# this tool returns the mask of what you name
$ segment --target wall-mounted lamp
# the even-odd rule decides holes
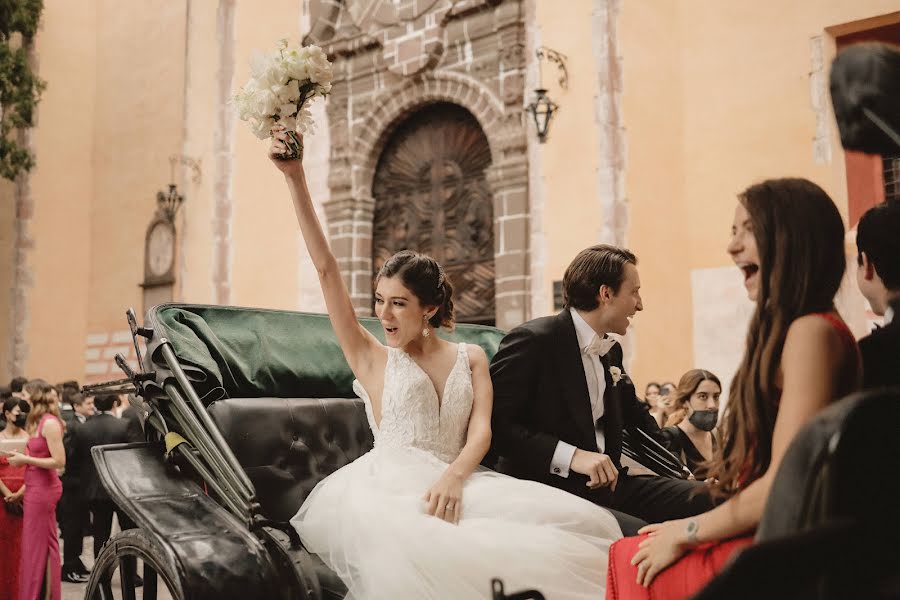
[[[568,89],[568,79],[566,65],[566,57],[557,51],[545,47],[541,47],[536,50],[536,55],[538,59],[539,75],[539,86],[535,91],[535,100],[525,108],[533,116],[537,132],[539,142],[544,144],[548,135],[550,123],[554,113],[558,111],[559,106],[550,99],[547,93],[547,89],[543,86],[542,69],[542,60],[547,60],[556,64],[560,73],[558,82],[561,89]]]

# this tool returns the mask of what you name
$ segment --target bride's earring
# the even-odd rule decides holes
[[[423,327],[422,334],[423,337],[426,338],[430,336],[430,331],[428,325],[428,315],[424,315],[423,318],[424,322],[425,322]]]

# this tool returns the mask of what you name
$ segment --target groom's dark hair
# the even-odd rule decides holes
[[[624,279],[625,265],[629,263],[637,265],[637,258],[630,250],[609,245],[599,244],[588,248],[580,252],[567,268],[563,278],[563,288],[565,299],[565,307],[580,310],[594,310],[599,306],[597,296],[602,285],[608,285],[616,294]]]

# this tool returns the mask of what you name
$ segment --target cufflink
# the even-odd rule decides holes
[[[561,471],[562,470],[558,467],[555,467],[553,470],[554,474],[559,474]]]

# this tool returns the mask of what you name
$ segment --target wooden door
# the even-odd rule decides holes
[[[457,320],[461,322],[491,324],[495,322],[494,247],[492,199],[485,178],[485,170],[492,162],[487,139],[475,118],[466,110],[453,104],[442,103],[429,106],[413,114],[396,129],[384,148],[377,167],[373,187],[375,203],[373,238],[373,264],[375,275],[387,259],[397,251],[408,249],[431,255],[442,264],[454,287],[454,302]]]

